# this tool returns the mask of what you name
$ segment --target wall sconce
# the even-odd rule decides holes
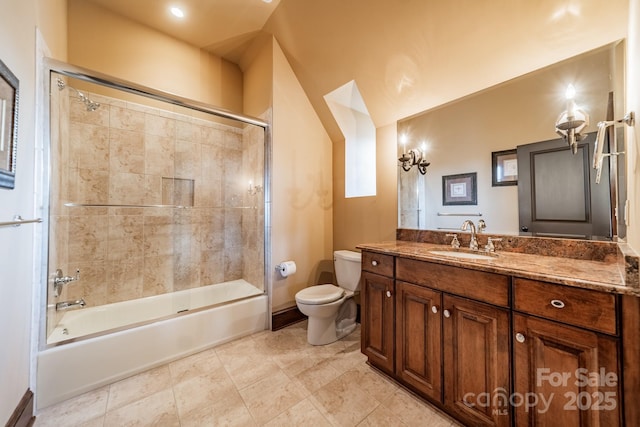
[[[404,134],[401,138],[403,145],[403,152],[402,156],[397,159],[401,164],[403,170],[407,172],[411,170],[414,165],[417,166],[418,170],[422,175],[426,175],[427,167],[431,164],[425,158],[424,152],[425,150],[424,143],[422,150],[416,149],[412,149],[406,152],[406,137]]]
[[[560,114],[557,119],[555,125],[556,132],[563,137],[571,148],[573,154],[577,154],[577,143],[585,138],[587,136],[580,133],[589,123],[589,117],[587,113],[581,109],[577,108],[574,100],[575,94],[575,90],[574,86],[570,84],[567,88],[565,94],[567,101],[567,109]]]

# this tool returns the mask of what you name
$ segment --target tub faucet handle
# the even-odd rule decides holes
[[[80,280],[80,269],[76,269],[76,275],[72,277],[73,276],[64,276],[62,269],[57,269],[56,274],[54,280],[54,293],[57,298],[60,295],[63,285],[67,284],[71,282]]]

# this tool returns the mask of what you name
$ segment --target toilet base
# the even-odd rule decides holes
[[[308,321],[307,339],[310,345],[327,345],[347,336],[355,330],[357,326],[356,321],[357,307],[353,298],[349,298],[342,303],[335,317],[331,316],[327,317],[309,316]]]

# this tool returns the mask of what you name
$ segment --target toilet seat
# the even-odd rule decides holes
[[[345,290],[334,285],[327,284],[308,287],[298,292],[295,297],[296,301],[303,304],[318,305],[330,303],[338,300],[345,295]]]

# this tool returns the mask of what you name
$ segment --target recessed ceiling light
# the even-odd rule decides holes
[[[175,7],[171,7],[170,10],[171,14],[179,18],[184,18],[185,14],[183,10],[179,8],[174,6]]]
[[[266,3],[270,3],[273,1],[271,0],[261,0]]]

